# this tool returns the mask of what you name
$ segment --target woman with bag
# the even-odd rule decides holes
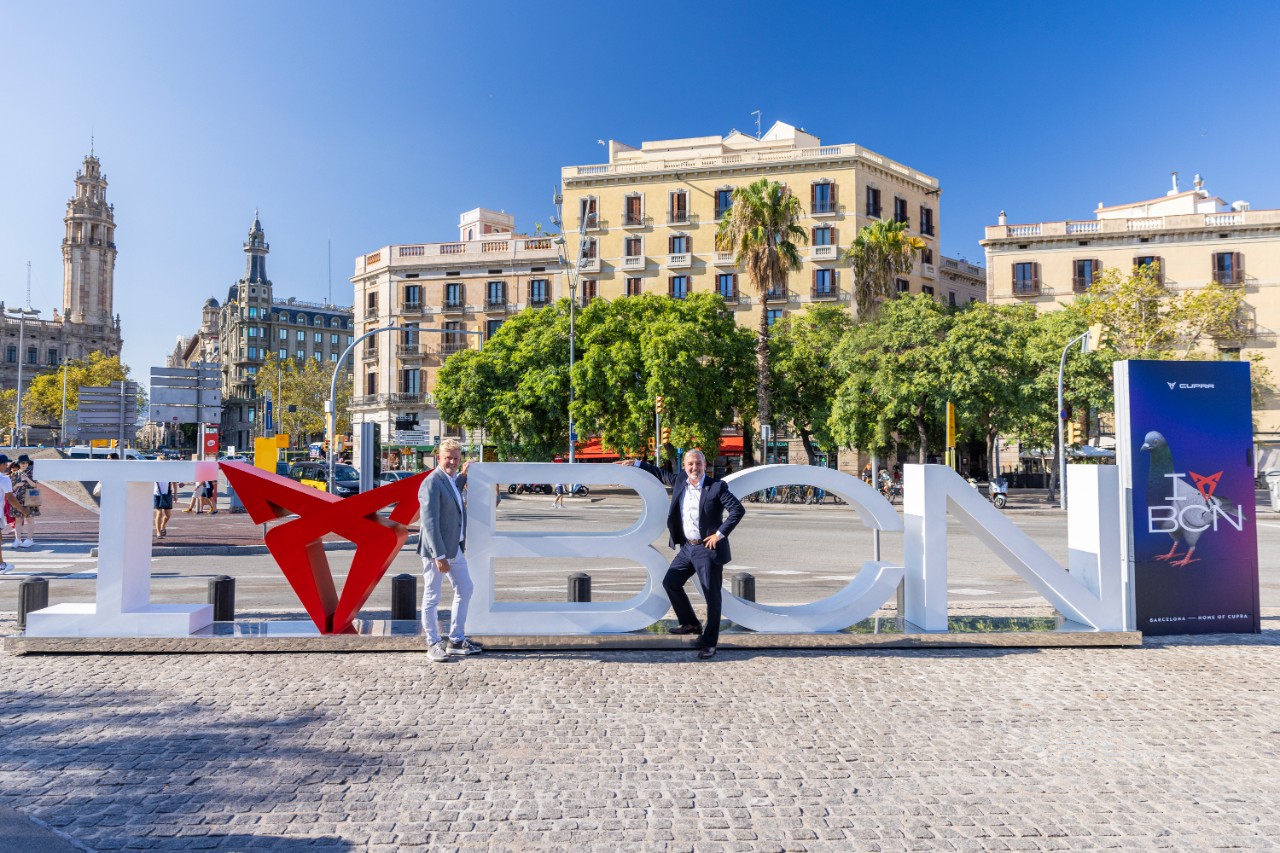
[[[18,457],[12,472],[13,493],[16,501],[26,509],[26,515],[18,515],[15,519],[15,547],[30,548],[35,545],[33,538],[34,530],[34,519],[41,514],[42,494],[33,476],[33,463],[28,455],[23,454]]]

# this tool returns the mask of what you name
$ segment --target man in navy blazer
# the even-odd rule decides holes
[[[678,550],[662,583],[680,624],[671,634],[701,634],[695,642],[699,659],[709,659],[715,655],[721,614],[723,568],[731,559],[728,537],[746,513],[743,505],[730,491],[725,482],[706,475],[706,460],[701,450],[690,450],[684,457],[682,474],[668,472],[643,461],[619,463],[633,464],[647,471],[672,487],[672,497],[667,521],[672,545]],[[698,577],[707,606],[706,627],[699,624],[684,586],[695,573]]]

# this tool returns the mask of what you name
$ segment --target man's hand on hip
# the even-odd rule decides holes
[[[437,570],[442,573],[449,573],[450,569],[450,561],[446,558],[437,558],[435,561]]]
[[[724,537],[717,531],[704,539],[702,543],[706,548],[714,548]]]

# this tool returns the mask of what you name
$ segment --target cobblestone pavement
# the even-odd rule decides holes
[[[723,653],[707,664],[686,653],[493,653],[437,665],[418,654],[0,657],[0,800],[93,850],[407,851],[464,849],[655,850],[1280,850],[1280,615],[1272,612],[1261,635],[1166,639],[1135,649]]]

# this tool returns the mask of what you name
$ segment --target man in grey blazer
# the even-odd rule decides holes
[[[470,655],[482,651],[482,647],[465,637],[465,619],[473,587],[465,555],[465,505],[461,490],[465,487],[465,474],[461,472],[461,443],[454,439],[443,439],[438,450],[438,467],[423,481],[419,491],[421,530],[419,551],[422,556],[425,586],[423,595],[421,618],[427,638],[429,659],[438,662],[446,661],[451,655]],[[448,640],[440,637],[437,611],[445,574],[449,577],[454,592]]]

